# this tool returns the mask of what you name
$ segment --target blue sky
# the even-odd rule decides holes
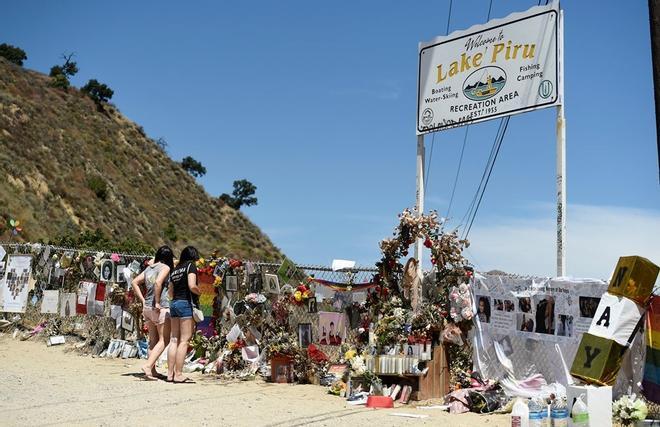
[[[0,39],[27,50],[26,67],[44,72],[59,61],[61,52],[75,52],[80,71],[73,81],[77,87],[94,77],[115,89],[114,103],[152,137],[164,137],[175,160],[190,154],[207,166],[208,174],[200,180],[212,196],[230,191],[234,179],[246,178],[258,186],[259,205],[244,211],[295,262],[328,264],[333,258],[355,259],[362,264],[372,264],[379,258],[378,241],[392,233],[398,211],[414,205],[417,44],[445,33],[449,1],[429,3],[391,1],[327,2],[292,1],[286,2],[92,2],[76,1],[8,3],[0,16]],[[647,4],[641,1],[624,3],[613,1],[565,1],[565,90],[567,125],[568,237],[568,274],[607,278],[619,255],[638,254],[659,262],[660,210]],[[555,111],[548,109],[513,117],[470,238],[469,258],[483,271],[495,268],[518,273],[552,275],[554,271]],[[435,134],[427,193],[427,208],[446,213],[464,133],[459,129]],[[471,126],[464,161],[450,218],[459,223],[478,185],[499,121]],[[485,22],[489,5],[487,0],[454,1],[449,31]],[[493,0],[493,19],[532,7],[533,1]],[[427,136],[427,159],[433,137]]]

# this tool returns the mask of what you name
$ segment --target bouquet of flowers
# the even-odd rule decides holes
[[[646,403],[641,398],[637,398],[635,394],[631,395],[625,395],[613,403],[612,408],[614,420],[624,425],[631,425],[637,421],[645,420],[648,410]]]
[[[464,321],[470,321],[475,316],[472,307],[472,299],[470,293],[470,288],[468,284],[463,283],[458,286],[453,286],[450,290],[449,296],[450,304],[450,315],[452,320],[457,323]]]
[[[357,353],[356,349],[351,349],[344,354],[344,358],[349,364],[352,376],[362,377],[368,385],[373,385],[375,389],[383,385],[382,384],[381,379],[373,372],[367,368],[364,356]]]
[[[260,293],[251,293],[247,295],[246,295],[244,299],[247,303],[254,306],[255,305],[262,304],[266,302],[266,296]]]
[[[276,354],[289,355],[294,355],[298,350],[298,344],[296,336],[288,331],[287,328],[280,326],[271,326],[264,331],[263,340],[266,344],[265,347],[266,355],[269,357]]]
[[[310,298],[314,295],[307,285],[301,283],[292,294],[291,299],[292,303],[299,306],[305,304],[309,298]]]

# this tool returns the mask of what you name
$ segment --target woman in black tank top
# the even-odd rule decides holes
[[[188,245],[182,252],[177,265],[170,273],[170,284],[169,288],[170,298],[171,332],[170,345],[168,349],[168,366],[174,366],[174,374],[172,379],[173,383],[189,383],[193,382],[190,378],[184,377],[182,373],[183,365],[187,351],[189,342],[192,337],[195,327],[192,315],[192,304],[198,305],[198,298],[200,291],[197,285],[197,271],[195,263],[199,258],[196,248]]]

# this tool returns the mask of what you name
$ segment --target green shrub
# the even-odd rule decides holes
[[[96,196],[104,201],[107,199],[108,191],[108,186],[106,182],[102,177],[98,176],[88,178],[88,186],[96,195]]]
[[[164,230],[164,237],[172,242],[177,242],[178,238],[177,232],[174,224],[170,222]]]
[[[27,55],[26,55],[25,51],[17,47],[4,43],[0,44],[0,56],[17,65],[21,66],[23,65],[23,61],[27,59]]]

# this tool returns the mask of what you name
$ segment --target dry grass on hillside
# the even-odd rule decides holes
[[[263,233],[243,215],[209,196],[201,186],[144,133],[143,129],[123,116],[112,106],[106,106],[105,112],[99,112],[93,102],[74,88],[65,91],[50,87],[48,76],[16,66],[0,58],[0,214],[19,218],[25,226],[24,238],[28,240],[51,239],[55,236],[90,229],[99,229],[110,236],[122,239],[130,237],[143,240],[154,246],[169,243],[179,248],[186,244],[192,244],[205,251],[216,249],[227,255],[256,259],[281,259],[281,253]],[[165,231],[170,223],[174,225],[178,239],[174,242],[167,240]]]

